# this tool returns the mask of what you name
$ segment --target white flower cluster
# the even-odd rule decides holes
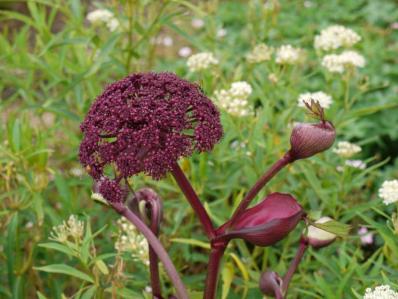
[[[316,91],[318,92],[309,93],[311,92],[304,93],[299,95],[298,102],[298,106],[301,107],[306,107],[305,103],[311,104],[311,100],[316,101],[320,104],[321,107],[325,109],[330,107],[332,103],[332,97],[329,95],[321,91]]]
[[[273,52],[273,48],[270,47],[265,44],[262,43],[255,46],[253,50],[247,54],[246,59],[247,59],[249,63],[259,63],[261,62],[270,60]]]
[[[52,232],[50,234],[50,239],[54,240],[58,242],[63,243],[67,242],[68,238],[70,237],[74,239],[76,241],[80,241],[83,236],[84,232],[84,223],[83,221],[79,221],[77,217],[74,215],[70,215],[69,219],[65,222],[64,220],[61,225],[55,226],[52,228]]]
[[[338,142],[337,147],[333,149],[333,152],[340,156],[345,158],[349,158],[356,154],[357,153],[361,152],[361,147],[355,144],[345,141],[340,141],[342,142]]]
[[[315,35],[314,45],[315,49],[318,49],[326,51],[333,50],[337,49],[341,47],[351,47],[362,39],[357,33],[350,29],[340,25],[332,25],[321,31],[320,35]]]
[[[137,231],[135,227],[124,218],[122,218],[117,221],[119,228],[119,233],[117,241],[115,243],[115,248],[119,253],[124,252],[130,252],[133,258],[140,261],[145,265],[149,265],[148,244],[145,238]]]
[[[380,189],[379,190],[379,195],[383,200],[384,204],[388,205],[389,204],[396,202],[398,202],[398,180],[386,180],[388,181],[384,181]]]
[[[366,62],[365,58],[357,52],[353,51],[345,51],[340,54],[332,54],[324,56],[322,60],[322,66],[326,68],[329,72],[336,73],[342,73],[348,69],[351,69],[357,67],[361,68],[365,66]]]
[[[247,82],[242,81],[238,82],[231,83],[231,88],[227,90],[221,90],[215,91],[215,102],[222,108],[232,115],[239,116],[246,116],[251,114],[250,108],[248,107],[249,103],[247,99],[252,92],[252,88]]]
[[[299,48],[296,48],[290,45],[281,45],[276,51],[276,56],[275,60],[277,64],[296,64],[300,62],[302,60],[303,56],[303,50]]]
[[[373,291],[371,288],[367,288],[364,295],[363,299],[398,299],[398,292],[396,292],[388,285],[379,285],[381,286],[376,286]]]
[[[217,65],[219,62],[217,58],[215,58],[213,54],[209,52],[203,52],[201,53],[195,54],[189,57],[187,63],[188,68],[193,72],[207,69],[211,66],[213,65]]]
[[[111,11],[104,9],[98,9],[88,13],[86,17],[88,21],[94,25],[99,25],[106,24],[107,28],[112,32],[116,30],[119,26],[119,22]]]
[[[361,160],[346,160],[345,163],[345,165],[350,167],[358,169],[363,170],[366,168],[366,163]]]

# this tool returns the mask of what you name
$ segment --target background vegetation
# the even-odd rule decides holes
[[[398,178],[398,101],[397,94],[398,6],[393,0],[305,1],[192,1],[174,0],[156,1],[142,0],[97,2],[73,0],[38,0],[20,2],[0,1],[0,105],[1,111],[0,144],[0,259],[0,298],[140,298],[147,296],[148,272],[144,263],[129,253],[119,254],[114,248],[119,233],[116,214],[90,198],[92,180],[79,166],[77,154],[81,136],[79,125],[92,102],[106,84],[137,71],[172,71],[184,78],[200,83],[211,98],[215,90],[227,89],[233,81],[247,81],[254,89],[249,98],[251,107],[256,107],[256,115],[242,118],[221,114],[226,136],[213,152],[181,161],[182,165],[207,207],[214,222],[219,225],[228,218],[244,193],[271,163],[288,149],[291,123],[306,119],[304,110],[297,106],[297,97],[303,92],[322,90],[332,96],[333,103],[326,113],[336,126],[339,141],[348,140],[361,146],[363,151],[355,157],[366,162],[368,166],[363,170],[345,166],[341,172],[335,168],[344,165],[344,159],[330,151],[288,167],[263,190],[262,195],[275,191],[292,193],[313,217],[324,215],[352,225],[351,236],[319,251],[309,250],[292,282],[288,298],[361,298],[366,288],[385,283],[398,288],[398,225],[392,214],[397,211],[397,204],[385,205],[376,193],[384,180]],[[201,296],[208,253],[207,244],[199,223],[171,177],[158,182],[140,175],[132,179],[134,186],[152,186],[164,199],[165,212],[161,238],[193,296]],[[283,275],[295,253],[302,225],[282,241],[270,248],[253,247],[241,241],[232,242],[224,260],[219,298],[260,298],[257,284],[260,273],[269,268]],[[320,64],[320,57],[313,47],[314,36],[331,24],[342,24],[356,31],[363,38],[355,47],[367,60],[366,66],[348,79],[342,75],[328,73]],[[257,44],[263,42],[274,47],[289,43],[305,50],[305,60],[299,65],[281,67],[273,61],[250,65],[244,57]],[[53,226],[59,225],[73,214],[86,224],[84,238],[66,245],[49,239]],[[219,64],[210,70],[190,72],[180,50],[187,46],[194,52],[211,51],[219,60]],[[105,8],[113,12],[121,24],[117,30],[111,31],[105,26],[94,26],[87,21],[86,14],[97,8]],[[373,244],[363,245],[357,232],[364,225],[374,235]],[[193,18],[204,20],[204,27],[192,27]],[[166,36],[172,38],[172,44],[163,41]],[[278,80],[268,79],[271,72]],[[348,97],[350,105],[343,104]]]

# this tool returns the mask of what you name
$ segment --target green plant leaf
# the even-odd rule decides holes
[[[56,273],[69,275],[91,283],[94,283],[94,279],[92,277],[85,273],[70,266],[62,264],[54,264],[50,265],[41,267],[34,267],[34,269],[50,273]]]

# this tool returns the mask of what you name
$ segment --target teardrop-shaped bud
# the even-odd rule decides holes
[[[260,277],[259,283],[259,287],[262,293],[268,296],[275,297],[276,297],[276,294],[282,294],[282,284],[283,280],[282,279],[276,272],[272,271],[266,271],[268,272],[263,272]]]
[[[241,238],[257,246],[268,246],[273,244],[284,238],[287,234],[295,228],[297,224],[303,217],[305,213],[294,197],[289,194],[279,193],[273,193],[269,195],[262,201],[253,207],[248,209],[241,214],[232,227],[229,227],[228,221],[225,225],[227,228],[225,234],[218,237],[227,240],[235,238]]]
[[[334,234],[321,229],[316,227],[312,225],[311,224],[308,228],[307,235],[307,239],[309,244],[314,248],[320,248],[325,247],[329,245],[334,242],[337,236]],[[316,223],[320,223],[320,224],[328,222],[333,220],[329,217],[322,217],[316,221],[314,222]]]
[[[294,126],[291,136],[290,140],[291,146],[290,153],[295,160],[300,159],[307,158],[324,151],[330,148],[333,144],[335,140],[336,134],[335,128],[331,122],[327,121],[322,121],[317,124],[299,123]]]

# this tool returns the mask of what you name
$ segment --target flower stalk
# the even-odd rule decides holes
[[[154,251],[164,266],[166,271],[176,290],[178,299],[189,299],[187,291],[174,265],[171,260],[166,251],[158,239],[143,221],[136,215],[126,207],[123,203],[119,202],[110,202],[111,207],[119,214],[124,217],[129,221],[143,234]]]
[[[208,265],[208,270],[206,279],[204,295],[203,299],[211,299],[215,298],[217,289],[218,279],[221,261],[228,243],[224,242],[218,243],[212,242]]]
[[[176,162],[172,167],[171,172],[176,181],[178,185],[182,191],[198,217],[209,240],[212,240],[215,236],[215,231],[213,225],[209,216],[196,193],[193,188],[189,181],[180,167]]]

